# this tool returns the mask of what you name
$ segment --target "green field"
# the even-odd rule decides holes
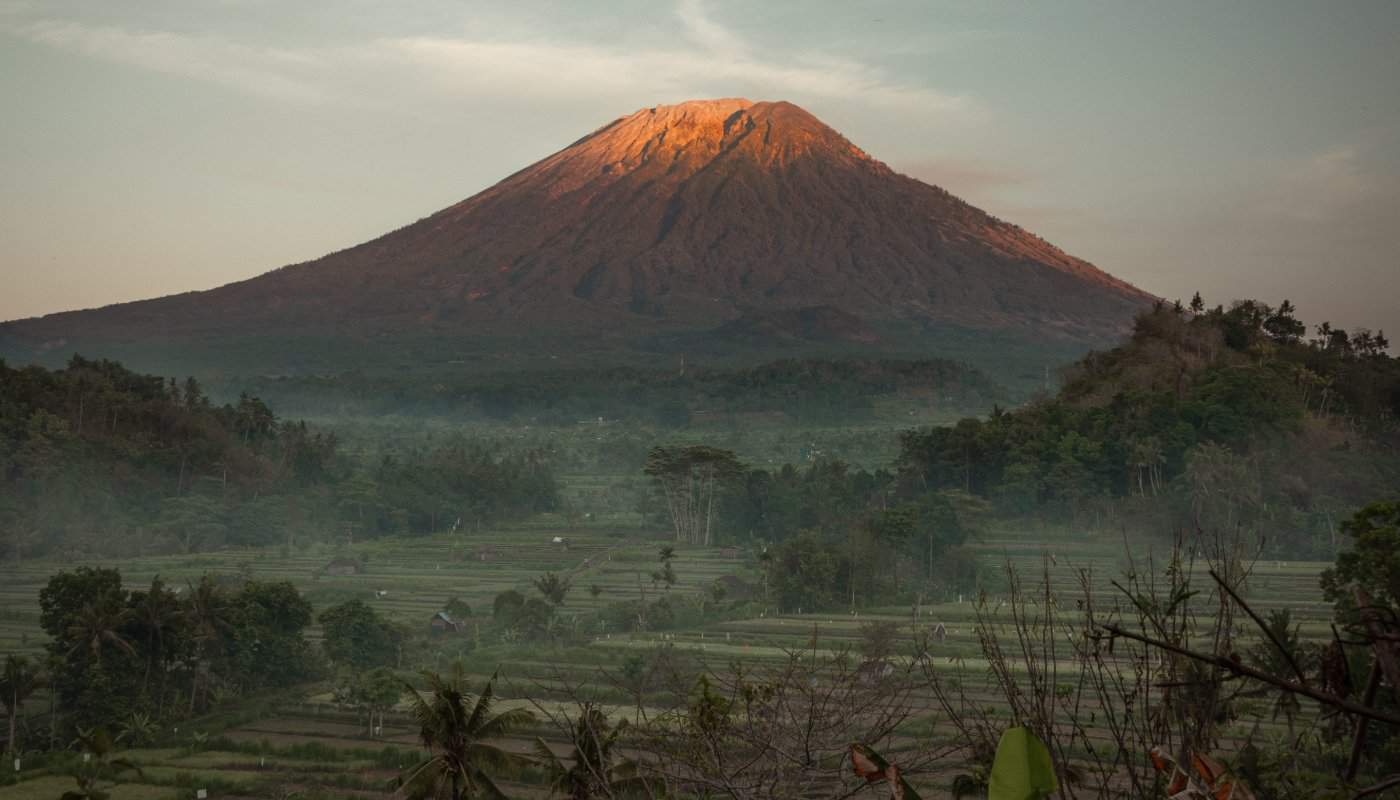
[[[413,667],[442,668],[463,649],[470,672],[482,680],[499,669],[504,704],[567,708],[567,687],[588,689],[619,717],[636,713],[634,700],[599,679],[600,671],[617,668],[627,656],[666,644],[700,664],[721,668],[734,660],[748,665],[777,664],[796,648],[835,651],[859,646],[861,625],[872,620],[899,621],[904,642],[942,622],[948,635],[933,651],[935,669],[980,672],[985,666],[975,633],[973,600],[922,606],[917,621],[908,605],[826,613],[779,613],[756,602],[735,618],[677,630],[640,633],[588,628],[591,612],[603,605],[658,592],[648,577],[666,532],[641,529],[635,519],[603,514],[572,529],[550,514],[529,524],[474,533],[356,543],[353,550],[370,556],[364,574],[335,577],[319,575],[336,550],[320,545],[289,553],[276,548],[112,561],[132,587],[143,585],[156,575],[178,586],[205,573],[291,581],[317,608],[359,597],[390,618],[425,631],[428,620],[453,595],[469,602],[474,613],[460,638],[424,639]],[[384,796],[386,783],[416,751],[415,733],[405,715],[391,712],[381,733],[369,739],[356,712],[335,707],[327,686],[313,685],[287,697],[234,699],[217,715],[162,732],[163,749],[135,750],[128,755],[145,769],[115,797],[184,797],[208,783],[211,797],[323,796],[328,797]],[[1098,590],[1111,595],[1110,580],[1126,568],[1125,543],[1120,537],[998,530],[971,544],[992,575],[1007,562],[1028,577],[1047,570],[1055,592],[1072,595],[1082,569],[1091,569]],[[571,644],[510,644],[490,640],[489,619],[492,598],[506,588],[529,592],[529,580],[547,570],[568,574],[576,586],[562,609],[564,623],[571,626]],[[1247,595],[1257,611],[1290,607],[1307,638],[1326,638],[1331,611],[1316,586],[1323,563],[1266,561],[1256,564]],[[53,572],[78,565],[72,562],[32,561],[0,567],[0,651],[39,653],[45,641],[38,624],[37,591]],[[681,547],[674,565],[679,581],[669,594],[676,599],[699,598],[716,578],[731,574],[757,583],[757,563],[752,553]],[[54,797],[68,780],[59,766],[26,771],[20,783],[0,789],[0,798]],[[923,697],[928,712],[912,724],[935,739],[953,737],[956,731],[936,712],[933,697]],[[523,753],[536,734],[558,743],[559,732],[542,723],[506,744]],[[43,736],[47,697],[31,701],[30,729]],[[926,777],[928,796],[937,796],[957,764]],[[1165,545],[1134,541],[1127,545],[1138,560]],[[979,704],[1003,705],[1000,695],[973,688]],[[191,749],[194,731],[213,738],[208,750]],[[529,797],[531,775],[520,775],[513,790]],[[987,587],[994,602],[1001,588],[991,579]],[[586,589],[595,583],[603,591],[594,599]],[[567,549],[553,541],[557,535],[570,540]]]

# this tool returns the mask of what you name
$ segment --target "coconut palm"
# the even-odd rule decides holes
[[[9,723],[7,744],[9,752],[13,754],[18,751],[16,723],[25,701],[36,691],[45,685],[45,679],[38,665],[24,655],[8,655],[5,660],[3,671],[0,675],[0,701],[6,708]]]
[[[73,643],[69,651],[71,656],[85,649],[89,651],[95,663],[100,667],[103,653],[110,647],[128,655],[135,655],[135,649],[121,629],[131,619],[131,612],[127,609],[108,603],[89,603],[78,612],[67,630],[68,637]]]
[[[429,757],[409,770],[403,777],[395,797],[416,800],[463,800],[467,798],[504,798],[503,794],[486,772],[520,764],[522,759],[487,743],[531,721],[533,717],[526,709],[515,709],[492,716],[494,674],[475,698],[465,689],[465,674],[458,663],[447,677],[428,671],[422,673],[428,685],[427,693],[407,684],[411,712],[419,724],[421,742],[430,752]]]
[[[190,712],[195,712],[200,687],[204,687],[207,695],[207,689],[210,655],[221,647],[233,630],[228,603],[223,594],[209,576],[205,574],[197,584],[189,584],[190,594],[186,602],[185,613],[191,625],[197,650],[197,662],[194,682],[191,687]]]
[[[147,689],[152,668],[160,667],[164,676],[165,648],[167,636],[176,630],[184,618],[184,613],[176,596],[165,588],[158,575],[152,579],[150,590],[140,597],[134,611],[137,620],[145,630],[148,659],[142,685],[144,693]],[[164,685],[162,679],[162,695]]]
[[[646,787],[633,762],[625,761],[614,763],[614,746],[626,726],[625,720],[616,727],[610,726],[605,715],[590,703],[585,703],[571,731],[573,750],[571,756],[572,765],[568,767],[550,750],[542,739],[537,738],[535,748],[538,757],[550,776],[552,793],[561,794],[572,800],[593,800],[601,797],[644,796]]]

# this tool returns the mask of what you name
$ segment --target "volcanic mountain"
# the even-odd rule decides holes
[[[263,349],[269,370],[293,361],[298,349],[338,342],[353,354],[356,342],[433,341],[438,354],[490,340],[497,349],[548,338],[636,351],[708,342],[713,349],[763,347],[777,341],[838,342],[879,349],[932,329],[1025,334],[1090,343],[1114,337],[1152,297],[1012,224],[998,220],[939,188],[894,172],[804,110],[790,103],[722,99],[643,109],[606,125],[560,151],[459,203],[365,244],[215,289],[0,324],[0,344],[11,357],[80,349],[91,355],[217,344],[226,354],[243,340],[280,343]]]

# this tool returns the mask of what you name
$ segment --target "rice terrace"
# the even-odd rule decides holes
[[[526,526],[371,544],[356,549],[367,563],[357,575],[327,576],[321,572],[336,550],[318,545],[288,556],[277,547],[233,549],[205,556],[163,556],[99,562],[118,569],[133,588],[158,576],[177,587],[208,574],[292,583],[317,605],[359,597],[388,619],[420,634],[451,597],[481,611],[454,620],[461,630],[415,642],[413,659],[439,669],[460,658],[475,686],[507,666],[509,679],[497,684],[499,708],[543,708],[536,723],[512,733],[503,743],[509,751],[530,754],[538,736],[563,757],[572,744],[542,711],[564,718],[582,696],[616,719],[637,719],[639,702],[622,678],[639,658],[648,670],[669,664],[727,672],[735,661],[751,669],[782,668],[790,657],[863,660],[863,632],[883,623],[891,627],[888,658],[902,681],[924,668],[915,663],[915,641],[930,641],[937,625],[947,633],[928,646],[927,668],[968,681],[969,703],[994,707],[993,719],[1013,720],[997,688],[987,679],[977,636],[977,596],[922,602],[916,622],[908,605],[884,605],[813,613],[721,598],[715,620],[694,611],[692,623],[657,632],[613,629],[597,613],[609,604],[663,594],[685,605],[704,605],[716,580],[729,575],[756,586],[761,566],[753,552],[725,553],[723,548],[679,548],[674,563],[675,585],[653,590],[649,575],[668,531],[639,528],[636,520],[616,515],[570,529],[562,519],[543,518]],[[144,768],[142,776],[118,787],[113,797],[182,797],[206,787],[224,797],[320,796],[377,797],[403,766],[421,757],[415,724],[399,702],[369,727],[365,706],[338,698],[332,682],[301,691],[258,694],[231,702],[227,710],[149,732],[153,747],[122,747],[117,754]],[[1079,534],[1066,530],[1039,533],[1031,546],[1013,531],[989,533],[968,546],[991,571],[1010,563],[1030,585],[1048,575],[1056,595],[1076,596],[1081,569],[1096,575],[1095,592],[1110,598],[1128,564],[1124,544],[1143,555],[1147,543],[1125,542],[1113,533]],[[1305,641],[1327,642],[1331,610],[1315,584],[1322,562],[1262,560],[1253,566],[1248,595],[1256,612],[1291,609]],[[578,587],[565,602],[557,638],[535,643],[492,643],[491,600],[502,591],[532,592],[530,581],[547,571],[566,576]],[[7,651],[42,656],[44,639],[35,598],[52,571],[77,565],[38,560],[5,569],[3,645]],[[953,751],[961,737],[925,686],[910,693],[917,708],[890,737],[889,754],[916,747]],[[41,758],[22,782],[0,791],[0,797],[50,797],[67,787],[54,764]],[[1226,738],[1235,746],[1249,738],[1283,738],[1285,721],[1263,716],[1233,723]],[[658,674],[640,695],[650,717],[665,713],[676,701],[667,675]],[[548,796],[544,771],[527,767],[501,783],[514,796]],[[41,690],[28,701],[30,736],[47,736],[49,698]],[[1007,586],[988,587],[985,601],[1002,622]],[[931,773],[949,782],[967,766],[949,757]],[[1073,686],[1077,671],[1067,651],[1057,680]],[[1091,726],[1090,736],[1107,745],[1111,733]],[[567,551],[552,541],[557,534],[568,538]],[[1202,568],[1193,580],[1209,582]]]

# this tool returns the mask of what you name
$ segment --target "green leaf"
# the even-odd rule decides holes
[[[1016,727],[1006,731],[1001,738],[993,764],[989,784],[989,800],[1040,800],[1048,797],[1058,789],[1054,766],[1047,748],[1028,728]]]

